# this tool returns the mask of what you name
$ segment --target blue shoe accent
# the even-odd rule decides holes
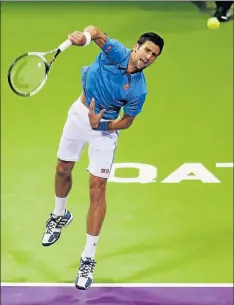
[[[64,216],[55,216],[55,215],[51,213],[49,218],[46,223],[46,229],[42,239],[42,245],[45,246],[49,246],[55,243],[59,238],[60,237],[62,228],[67,226],[73,219],[73,217],[71,213],[67,210],[66,209]]]

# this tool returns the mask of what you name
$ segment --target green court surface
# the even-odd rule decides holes
[[[108,212],[97,250],[96,283],[126,282],[155,283],[227,283],[233,280],[232,267],[232,214],[233,168],[216,168],[218,162],[233,163],[233,23],[222,24],[218,31],[208,30],[206,26],[208,15],[200,12],[190,3],[81,3],[77,2],[57,3],[1,3],[1,184],[1,202],[2,282],[73,282],[85,240],[85,219],[89,201],[88,194],[88,174],[86,170],[88,163],[86,149],[74,171],[74,182],[68,205],[75,218],[72,224],[64,230],[58,243],[49,248],[42,248],[41,243],[45,222],[54,205],[54,175],[58,143],[69,107],[81,92],[81,67],[91,63],[100,50],[93,44],[85,48],[72,47],[59,56],[52,69],[47,84],[37,95],[26,99],[17,96],[9,89],[7,81],[7,71],[12,61],[19,55],[28,51],[46,51],[52,49],[67,38],[67,34],[91,24],[98,26],[110,36],[124,42],[130,49],[142,32],[155,31],[165,38],[165,50],[156,63],[145,72],[147,80],[149,94],[143,111],[130,129],[121,132],[115,163],[142,163],[157,167],[157,181],[150,183],[108,183]],[[201,180],[176,183],[161,183],[164,179],[184,163],[200,163],[221,182],[204,184]],[[138,177],[137,169],[116,169],[116,177]]]

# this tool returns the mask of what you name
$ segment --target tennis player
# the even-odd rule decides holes
[[[88,153],[89,159],[89,186],[90,204],[87,216],[87,240],[81,256],[79,269],[75,282],[76,288],[84,290],[88,289],[92,284],[94,277],[93,273],[96,262],[94,260],[96,248],[106,212],[106,186],[113,162],[119,131],[131,127],[136,117],[142,110],[147,94],[146,83],[143,70],[153,64],[163,50],[164,40],[158,35],[151,32],[141,35],[131,51],[118,41],[110,38],[96,27],[88,25],[83,32],[76,31],[67,36],[75,46],[86,46],[93,40],[101,51],[92,64],[83,71],[82,82],[83,91],[80,96],[72,105],[68,112],[68,116],[62,134],[57,154],[58,160],[55,177],[55,207],[46,223],[46,229],[42,241],[43,246],[49,246],[55,243],[60,237],[62,228],[68,225],[74,217],[66,208],[67,199],[72,186],[72,170],[75,164],[79,159],[85,144],[90,144]],[[119,117],[121,108],[123,108],[123,116]]]

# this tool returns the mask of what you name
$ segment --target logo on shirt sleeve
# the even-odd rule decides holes
[[[112,48],[112,46],[110,44],[105,51],[105,53],[108,53]]]

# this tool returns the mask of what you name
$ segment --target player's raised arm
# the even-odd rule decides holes
[[[96,27],[92,26],[89,26],[85,28],[83,32],[79,31],[75,31],[72,33],[68,35],[68,39],[71,40],[74,45],[80,46],[84,46],[88,45],[91,41],[93,41],[101,48],[105,45],[107,38],[107,36]]]
[[[68,35],[68,39],[70,39],[74,45],[81,46],[86,46],[92,41],[94,41],[102,50],[106,55],[106,59],[108,59],[117,63],[121,62],[126,56],[128,53],[127,49],[123,44],[116,40],[110,38],[98,28],[90,25],[85,28],[83,32],[76,31]]]
[[[93,41],[102,49],[105,44],[107,40],[107,35],[102,32],[99,28],[90,25],[84,29],[84,33],[89,33],[91,36],[91,40]]]

